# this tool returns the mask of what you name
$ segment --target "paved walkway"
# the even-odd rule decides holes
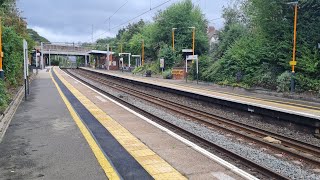
[[[106,179],[106,176],[86,141],[71,116],[60,96],[49,74],[46,70],[42,70],[36,78],[31,84],[30,95],[27,101],[23,101],[19,107],[5,135],[3,140],[0,144],[0,180],[27,179],[66,179],[70,180],[89,179]]]

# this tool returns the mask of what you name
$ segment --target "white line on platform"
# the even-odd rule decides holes
[[[103,102],[107,102],[107,100],[100,96],[95,96],[96,98]]]
[[[199,146],[192,142],[186,139],[166,128],[158,124],[144,116],[114,100],[107,96],[101,93],[94,89],[71,76],[63,71],[61,72],[63,72],[68,76],[77,81],[88,88],[105,98],[116,104],[140,118],[151,124],[159,129],[163,131],[182,142],[190,147],[206,156],[211,159],[220,164],[226,168],[243,177],[244,178],[251,180],[257,180],[259,179],[228,162],[213,154]]]

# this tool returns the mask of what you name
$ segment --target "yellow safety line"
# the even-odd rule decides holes
[[[113,167],[109,162],[102,151],[99,146],[94,139],[89,131],[83,123],[79,116],[78,115],[75,111],[72,106],[63,93],[57,83],[54,79],[51,73],[50,74],[50,75],[60,95],[67,107],[73,119],[88,143],[99,163],[109,180],[110,179],[119,180],[120,178],[116,171]]]
[[[291,101],[296,101],[299,103],[291,102],[285,102],[278,100],[268,99],[256,97],[253,97],[245,95],[233,93],[220,91],[214,90],[211,91],[222,94],[224,94],[232,96],[241,97],[255,100],[259,100],[273,103],[282,104],[287,104],[295,106],[299,106],[305,108],[309,108],[317,110],[320,110],[320,108],[313,106],[302,104],[300,104],[304,102],[302,101],[300,101],[301,103],[298,102],[298,100],[293,100]],[[212,92],[209,90],[201,87],[197,87],[197,89],[200,89],[205,91]],[[193,87],[188,85],[184,85],[178,84],[181,86],[191,88]]]
[[[108,115],[85,96],[74,87],[57,72],[54,67],[54,72],[56,72],[57,76],[63,83],[74,95],[89,111],[114,137],[136,160],[153,178],[158,179],[187,179],[182,175],[175,169],[169,164],[134,136],[126,129],[114,120]]]

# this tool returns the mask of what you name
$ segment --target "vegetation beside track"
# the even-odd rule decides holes
[[[27,29],[27,25],[25,21],[21,16],[19,12],[16,7],[16,0],[4,0],[0,2],[0,15],[2,24],[0,24],[2,28],[2,43],[4,56],[3,60],[4,80],[0,80],[0,114],[4,111],[17,91],[17,88],[21,86],[23,82],[23,39],[27,40],[29,48],[30,53],[36,42],[31,38]]]
[[[125,28],[119,30],[116,38],[100,39],[97,43],[109,43],[114,46],[113,50],[119,52],[121,43],[124,50],[135,54],[141,54],[141,39],[145,40],[145,54],[147,63],[159,64],[159,57],[166,57],[166,70],[181,64],[182,58],[181,49],[192,49],[192,30],[186,27],[196,26],[196,43],[195,54],[200,55],[200,80],[212,82],[222,85],[238,86],[246,88],[261,87],[282,92],[288,92],[290,85],[290,75],[291,69],[289,62],[292,58],[294,8],[287,4],[289,0],[238,0],[223,9],[224,27],[218,32],[219,42],[209,49],[208,40],[206,33],[208,22],[200,8],[189,0],[185,0],[174,4],[154,16],[154,22],[148,22],[140,21],[129,25]],[[320,53],[318,47],[320,40],[320,16],[319,12],[320,2],[316,0],[299,0],[299,7],[298,18],[297,61],[296,72],[297,92],[311,92],[320,94]],[[175,33],[175,53],[171,49],[172,41],[171,36],[172,28],[176,28]],[[151,67],[157,67],[151,71],[161,72],[157,65],[147,65],[140,71],[144,71]],[[190,76],[195,79],[195,66]]]

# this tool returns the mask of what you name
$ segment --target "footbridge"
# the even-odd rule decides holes
[[[68,57],[65,59],[69,59],[70,56],[74,56],[78,57],[81,56],[83,57],[85,61],[85,65],[87,65],[90,60],[90,55],[102,55],[106,56],[113,52],[105,51],[99,51],[97,54],[95,49],[94,51],[91,45],[89,45],[78,43],[41,43],[41,45],[37,47],[35,52],[33,56],[33,64],[37,67],[41,69],[42,69],[47,65],[51,66],[52,58],[52,56],[59,57]]]

